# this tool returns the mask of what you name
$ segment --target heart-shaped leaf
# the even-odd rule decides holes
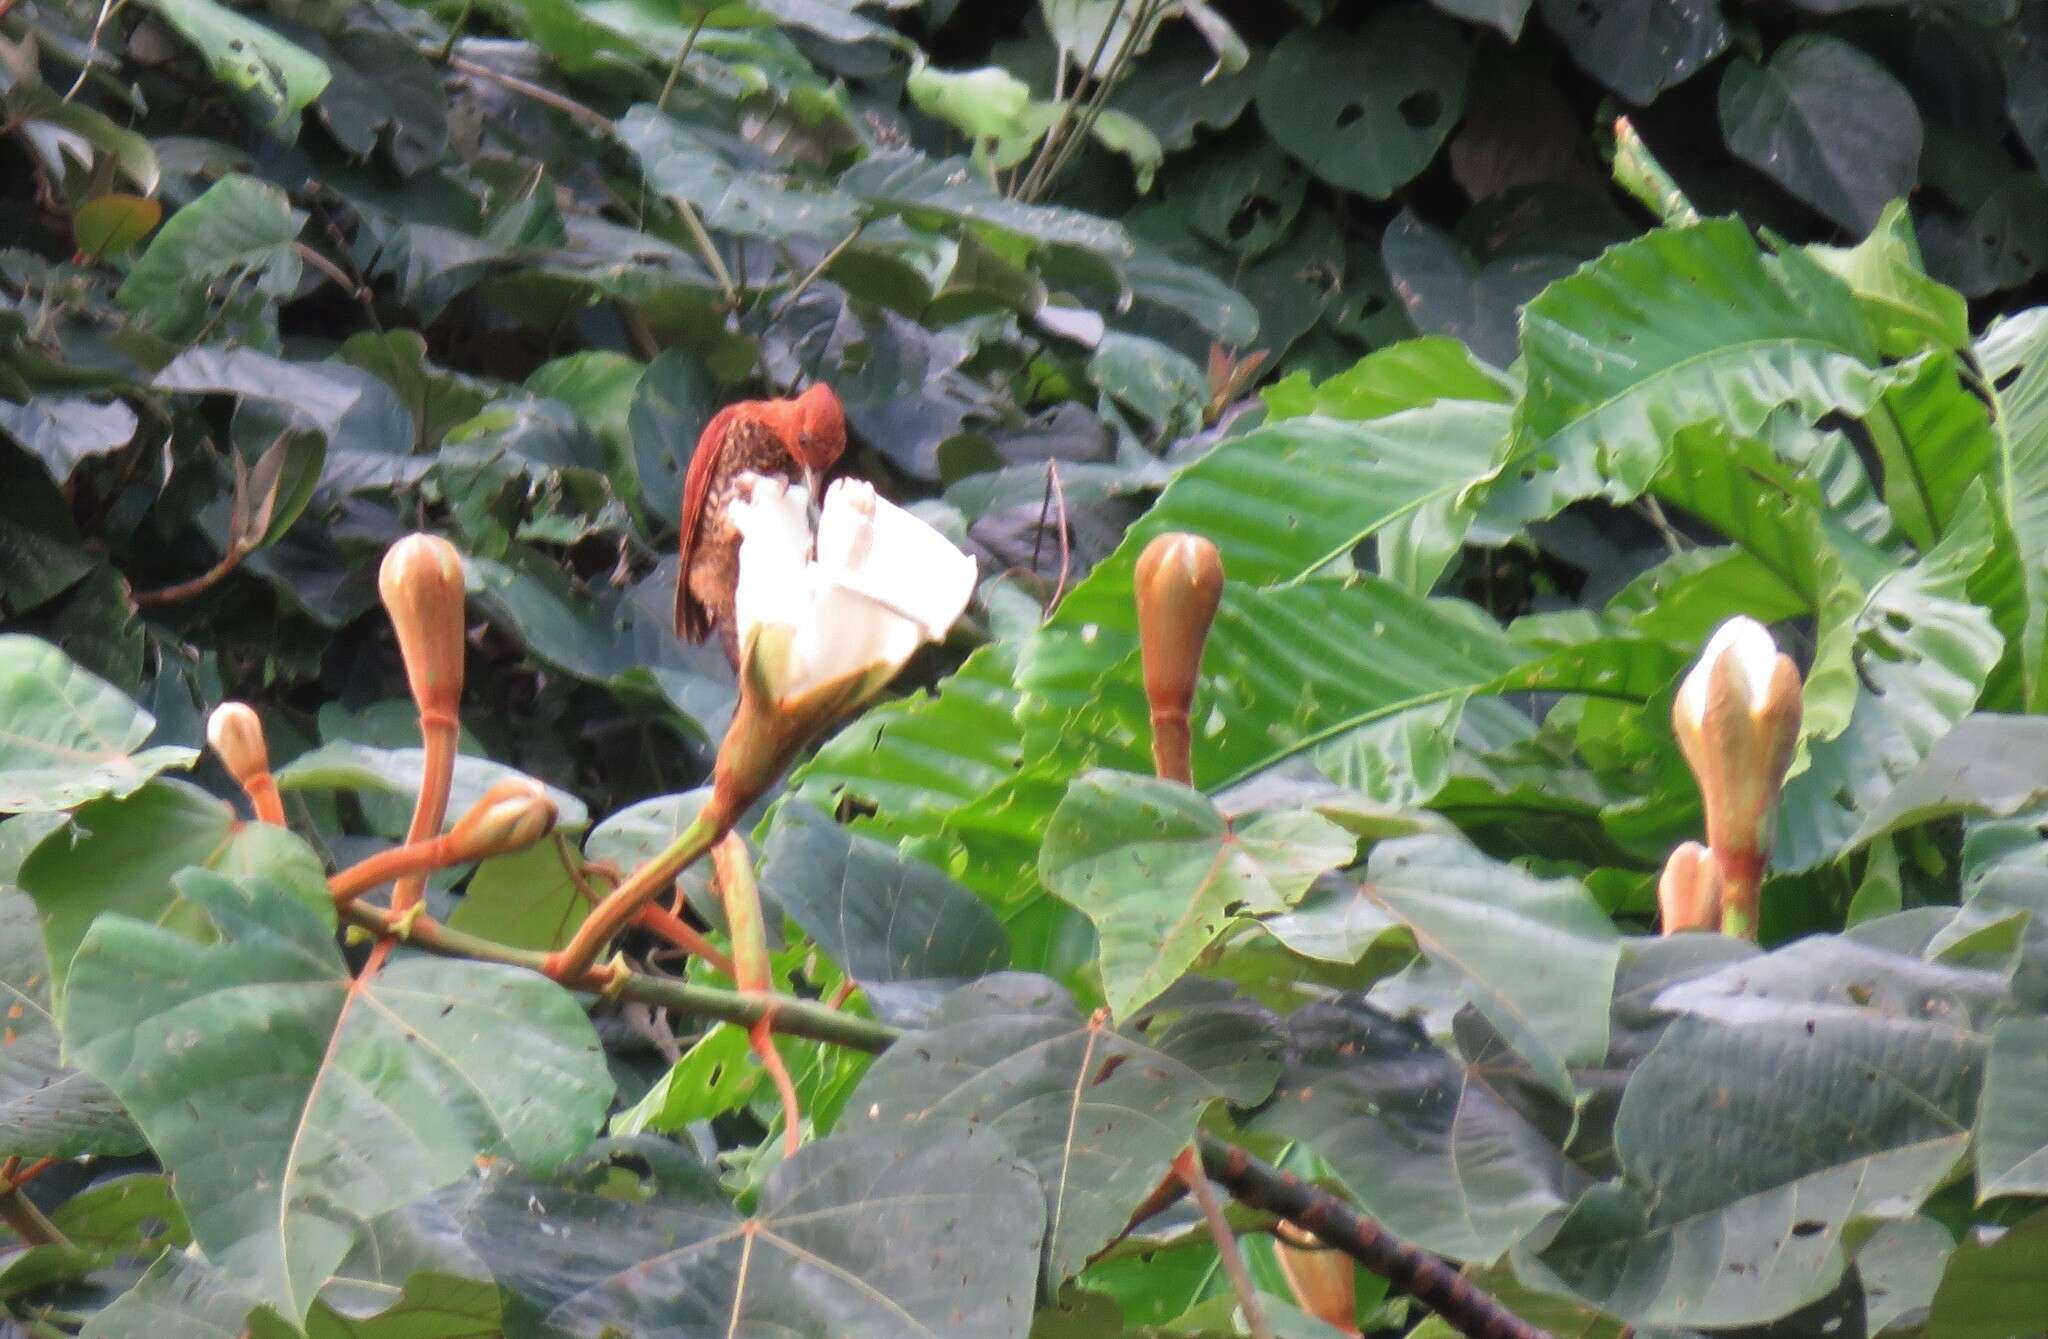
[[[595,1133],[614,1090],[594,1030],[571,995],[532,972],[480,963],[402,956],[365,984],[352,980],[334,944],[332,912],[265,878],[232,880],[194,869],[176,879],[179,894],[220,936],[210,945],[120,914],[100,918],[73,961],[61,1022],[68,1051],[120,1097],[173,1177],[200,1247],[256,1297],[296,1320],[304,1316],[369,1219],[466,1174],[483,1155],[549,1169],[577,1155]]]
[[[1199,792],[1168,782],[1098,771],[1075,781],[1047,827],[1038,868],[1047,888],[1095,921],[1105,994],[1116,1017],[1125,1018],[1175,982],[1239,914],[1279,913],[1299,899],[1316,876],[1351,860],[1357,840],[1334,823],[1312,812],[1275,812],[1232,825]]]

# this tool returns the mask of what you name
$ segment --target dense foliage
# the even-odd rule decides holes
[[[1192,1207],[1129,1223],[1200,1128],[1320,1181],[1556,1334],[2017,1335],[2039,1330],[2048,1184],[2048,674],[2048,308],[2027,305],[2048,251],[2048,5],[1722,7],[1714,0],[1331,3],[466,0],[428,5],[0,0],[0,814],[0,1209],[0,1332],[83,1336],[1202,1335],[1244,1332],[1240,1301]],[[847,404],[853,471],[880,481],[983,560],[969,619],[800,767],[750,827],[771,925],[804,1143],[794,1157],[725,975],[640,934],[624,946],[662,1001],[574,993],[524,968],[402,949],[365,984],[326,878],[404,835],[423,754],[375,573],[392,540],[427,528],[462,548],[471,604],[457,812],[510,769],[548,782],[566,839],[436,876],[427,915],[512,951],[557,949],[584,915],[589,878],[637,866],[688,824],[735,695],[723,656],[670,635],[680,481],[716,407],[825,380]],[[1677,682],[1715,625],[1740,612],[1768,622],[1805,671],[1801,744],[1783,800],[1758,939],[1653,934],[1657,870],[1702,819],[1670,722]],[[1213,538],[1230,577],[1194,704],[1194,790],[1154,779],[1131,586],[1139,548],[1168,530]],[[202,744],[207,710],[231,697],[259,707],[291,829],[241,821],[237,788]],[[1336,1333],[1295,1308],[1265,1216],[1237,1209],[1253,1279],[1277,1334]],[[1359,1324],[1440,1338],[1445,1322],[1360,1274]],[[719,904],[697,868],[682,880],[699,922],[724,943]]]

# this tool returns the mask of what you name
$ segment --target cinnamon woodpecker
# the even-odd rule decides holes
[[[734,610],[740,536],[728,517],[741,474],[751,473],[803,484],[816,497],[818,479],[836,463],[845,448],[845,423],[840,400],[830,388],[820,382],[794,398],[738,402],[719,410],[700,435],[686,478],[681,515],[680,564],[675,607],[676,634],[699,643],[716,630],[729,659],[737,667],[740,652]]]

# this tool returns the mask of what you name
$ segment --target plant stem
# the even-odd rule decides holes
[[[452,711],[436,709],[422,703],[419,718],[424,748],[422,784],[402,850],[436,844],[445,818],[458,742],[458,723]],[[418,903],[424,891],[427,869],[404,873],[394,886],[391,902],[393,912],[402,915]]]
[[[731,826],[731,819],[715,809],[715,800],[709,801],[692,822],[670,845],[617,886],[588,916],[566,947],[548,956],[541,970],[561,981],[579,979],[586,975],[605,945],[636,918],[643,907],[689,865],[709,851]]]
[[[1121,44],[1109,70],[1105,72],[1093,93],[1079,123],[1065,139],[1040,181],[1026,195],[1027,202],[1034,201],[1048,190],[1091,132],[1115,86],[1156,17],[1157,6],[1149,0],[1142,0],[1139,13],[1125,39]]]
[[[835,245],[807,272],[801,277],[796,285],[780,299],[770,313],[771,319],[778,319],[788,311],[814,281],[858,239],[865,226],[865,222],[857,222],[847,236]]]
[[[1095,68],[1107,46],[1110,36],[1123,13],[1127,0],[1117,0],[1103,28],[1086,65],[1077,77],[1072,96],[1063,100],[1060,113],[1040,144],[1024,174],[1015,198],[1029,200],[1033,198],[1039,179],[1073,118],[1074,113],[1081,100],[1083,89],[1094,76]],[[1063,49],[1058,55],[1060,73],[1064,74],[1066,55]]]
[[[737,833],[727,832],[714,847],[713,856],[733,949],[736,983],[743,995],[772,996],[774,983],[757,883],[745,842]],[[750,1048],[773,1080],[783,1112],[785,1156],[794,1156],[800,1145],[802,1111],[788,1071],[773,1042],[771,1010],[749,1029]]]
[[[139,609],[174,603],[202,594],[230,574],[249,550],[239,541],[231,541],[222,558],[206,572],[189,580],[154,590],[131,592],[131,600]]]
[[[1195,1148],[1191,1145],[1175,1158],[1174,1171],[1192,1195],[1203,1215],[1225,1272],[1237,1296],[1253,1339],[1273,1339],[1273,1332],[1258,1301],[1257,1289],[1246,1268],[1236,1236],[1230,1227],[1213,1187],[1203,1170]]]
[[[706,23],[710,10],[707,5],[698,15],[685,40],[681,45],[668,73],[657,99],[657,110],[665,112],[667,99],[673,91],[686,61]]]
[[[672,197],[699,257],[710,271],[729,305],[737,305],[740,291],[737,283],[724,261],[691,202],[679,196]]]
[[[1242,1203],[1272,1212],[1300,1226],[1433,1309],[1447,1323],[1472,1339],[1555,1339],[1549,1332],[1528,1323],[1471,1283],[1449,1262],[1400,1240],[1338,1198],[1206,1132],[1198,1137],[1205,1172]]]
[[[0,1167],[0,1222],[4,1222],[20,1240],[31,1245],[52,1245],[71,1248],[73,1244],[24,1194],[21,1187],[54,1164],[54,1159],[44,1158],[23,1172],[18,1157],[9,1157]]]
[[[901,1035],[896,1028],[836,1011],[817,1001],[791,996],[764,994],[748,995],[635,972],[618,974],[588,973],[563,983],[577,989],[608,989],[619,997],[666,1008],[681,1015],[726,1021],[746,1028],[770,1016],[775,1031],[876,1054],[884,1050]],[[443,956],[467,958],[542,972],[549,954],[511,948],[481,937],[453,930],[422,914],[414,919],[405,939],[411,946]],[[397,934],[402,928],[399,917],[385,909],[357,900],[343,913],[349,921],[381,936]]]
[[[732,960],[681,919],[656,901],[641,908],[637,923],[669,940],[674,946],[701,958],[728,977],[737,979]],[[558,857],[580,895],[594,908],[603,897],[593,888],[573,847],[558,830],[552,836]],[[616,883],[616,873],[609,876]]]

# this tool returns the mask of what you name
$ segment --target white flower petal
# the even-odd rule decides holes
[[[978,569],[973,558],[957,549],[944,535],[909,512],[875,495],[871,486],[854,481],[840,481],[828,489],[819,528],[819,563],[829,581],[862,594],[918,624],[926,640],[940,640],[962,614],[973,592]]]
[[[740,481],[739,496],[731,506],[731,518],[742,537],[739,574],[735,598],[735,620],[742,645],[751,631],[762,624],[784,624],[799,629],[810,621],[816,586],[809,562],[811,541],[808,516],[809,494],[801,487],[788,487],[779,479],[745,474]]]

